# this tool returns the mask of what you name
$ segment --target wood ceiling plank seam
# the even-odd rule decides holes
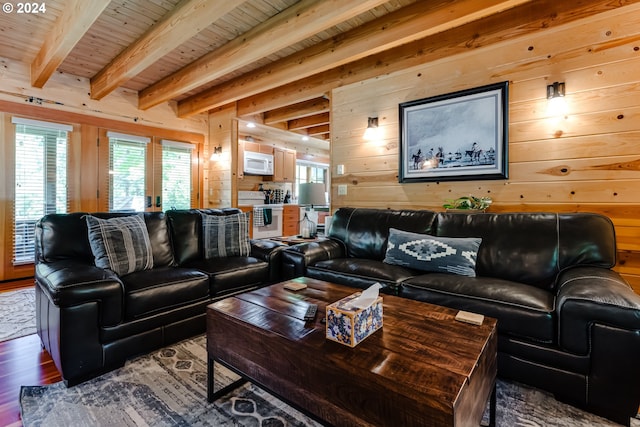
[[[264,14],[268,16],[272,16],[280,12],[293,5],[298,0],[289,0],[287,1],[282,1],[277,3],[270,1],[256,1],[252,2],[253,5]]]
[[[129,16],[134,16],[134,15],[147,17],[153,19],[154,21],[160,19],[167,13],[168,13],[176,7],[180,1],[178,0],[170,2],[166,2],[166,7],[151,1],[136,0],[138,1],[131,1],[122,3],[122,8],[129,11],[135,15],[126,14]]]
[[[142,35],[146,31],[154,24],[153,20],[149,20],[146,22],[141,22],[133,17],[126,15],[118,10],[106,10],[102,15],[100,19],[100,23],[105,22],[118,28],[121,29],[125,28],[135,34]]]
[[[130,44],[138,38],[142,36],[150,27],[138,28],[127,23],[125,23],[112,17],[103,14],[88,33],[89,36],[95,31],[108,34],[110,33],[115,37],[127,41],[127,45]]]

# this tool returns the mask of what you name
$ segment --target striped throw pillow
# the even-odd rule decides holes
[[[110,269],[119,275],[124,275],[138,271],[153,269],[153,255],[148,231],[142,214],[135,215],[103,219],[90,215],[86,215],[90,245],[95,259],[95,265],[101,268]]]
[[[203,254],[205,259],[220,258],[235,256],[249,256],[251,252],[249,233],[249,213],[237,213],[239,214],[225,215],[221,216],[215,215],[202,214],[203,234]]]

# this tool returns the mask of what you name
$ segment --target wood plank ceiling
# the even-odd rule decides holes
[[[139,108],[145,110],[167,101],[177,101],[177,115],[185,117],[237,101],[240,118],[257,120],[269,125],[326,140],[330,139],[329,90],[350,82],[350,65],[384,56],[395,48],[431,38],[446,40],[449,34],[465,35],[461,29],[504,12],[514,16],[530,14],[536,3],[527,0],[245,0],[91,0],[91,7],[83,0],[46,0],[46,13],[20,15],[13,13],[0,13],[0,56],[30,64],[32,87],[43,87],[55,71],[90,79],[91,99],[103,99],[119,86],[139,93]],[[541,27],[549,26],[553,20],[573,19],[602,11],[605,1],[587,0],[583,2],[571,2],[548,12],[549,19]],[[474,33],[456,51],[454,38],[448,54],[474,47],[479,34]],[[384,63],[377,75],[394,70]],[[523,24],[520,32],[537,30]],[[415,55],[426,55],[421,48]]]

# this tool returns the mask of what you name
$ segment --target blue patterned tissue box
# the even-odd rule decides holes
[[[356,293],[331,304],[326,307],[326,338],[351,347],[354,347],[366,338],[383,326],[383,310],[382,297],[378,297],[371,305],[363,309],[349,306],[349,302],[358,297],[362,293]]]

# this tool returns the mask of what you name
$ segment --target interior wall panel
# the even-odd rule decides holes
[[[629,13],[622,10],[582,20],[525,38],[517,38],[395,73],[335,89],[332,93],[332,209],[347,206],[432,209],[441,210],[446,199],[467,195],[490,196],[495,201],[489,211],[599,212],[610,217],[616,226],[618,251],[618,270],[626,277],[636,291],[640,293],[640,201],[637,196],[640,177],[640,38],[637,12]],[[476,87],[509,80],[509,178],[505,180],[450,181],[409,183],[398,183],[399,147],[399,103]],[[551,117],[547,110],[546,84],[563,80],[566,84],[566,113]],[[379,117],[382,138],[369,143],[362,138],[369,117]],[[347,195],[338,195],[337,185],[347,185]],[[337,175],[335,167],[340,164],[345,166],[345,175]]]

